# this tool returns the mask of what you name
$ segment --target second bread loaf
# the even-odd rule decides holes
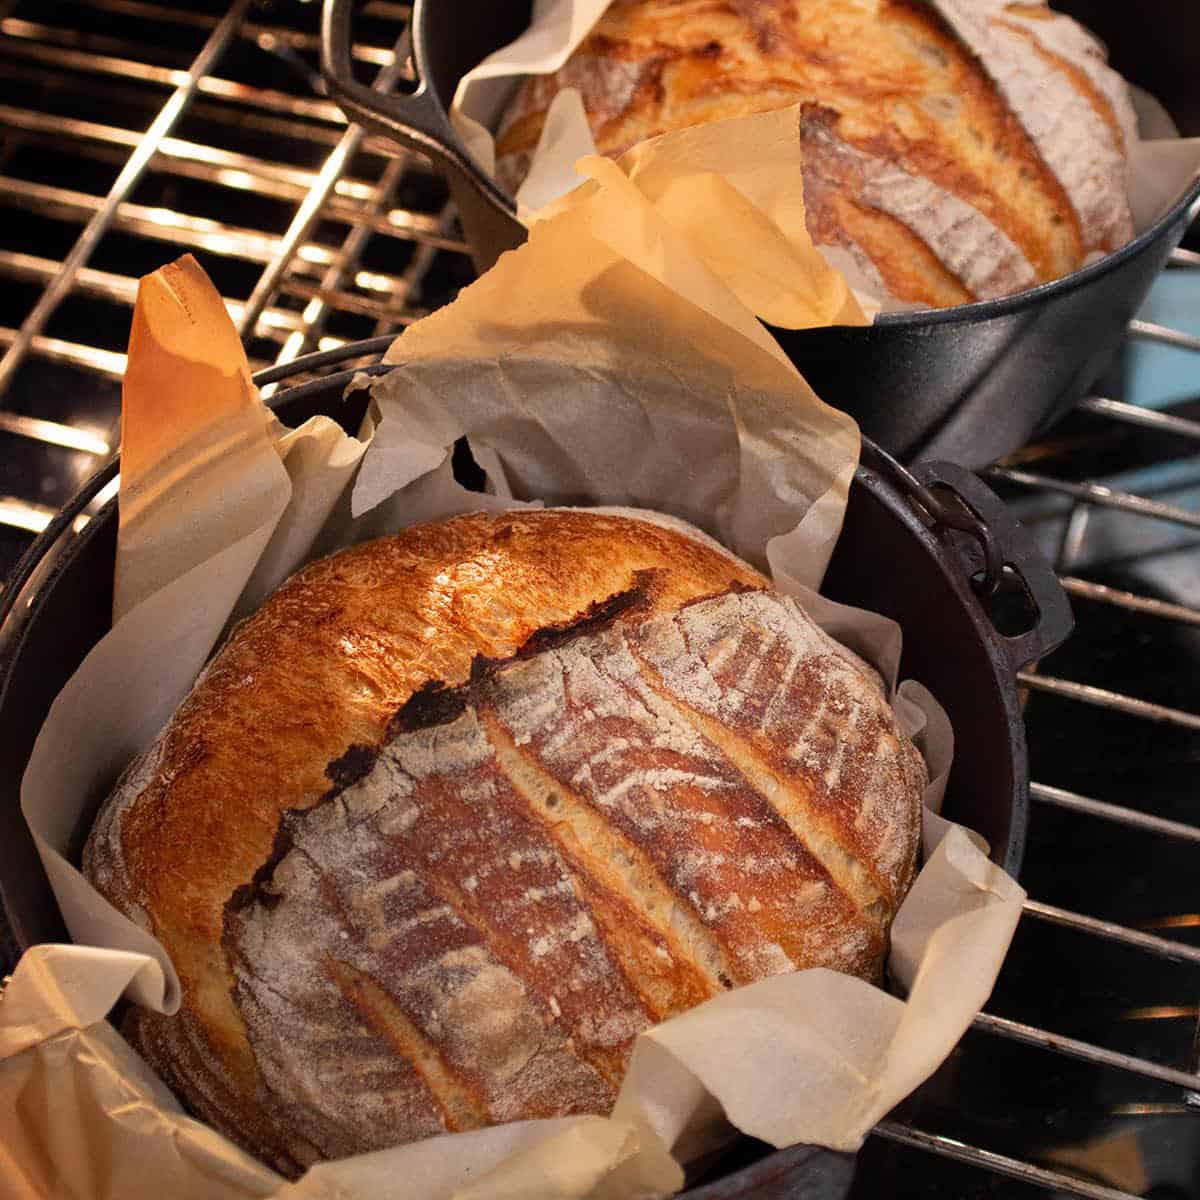
[[[813,239],[861,282],[904,301],[940,307],[1005,295],[1072,272],[1095,255],[1115,250],[1133,235],[1126,188],[1126,159],[1137,130],[1124,82],[1106,66],[1104,50],[1082,27],[1041,3],[979,0],[616,0],[560,72],[526,80],[503,120],[497,144],[497,172],[511,189],[523,178],[553,97],[566,86],[579,89],[599,152],[615,156],[641,140],[679,128],[803,103],[797,149]]]

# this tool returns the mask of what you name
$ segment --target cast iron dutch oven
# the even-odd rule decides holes
[[[1006,298],[927,312],[883,315],[873,326],[771,331],[822,399],[851,413],[867,436],[904,461],[937,457],[978,468],[1019,447],[1083,396],[1109,363],[1125,327],[1200,207],[1200,180],[1158,222],[1121,250],[1063,279]],[[415,0],[410,30],[419,86],[411,95],[383,95],[353,80],[351,64],[351,19],[354,0],[325,0],[321,66],[331,92],[351,119],[431,158],[446,175],[477,265],[482,271],[525,238],[511,199],[473,163],[446,116],[461,77],[490,53],[514,39],[529,24],[530,0]],[[1115,0],[1063,0],[1054,6],[1072,13],[1109,41],[1116,69],[1156,93],[1186,134],[1200,134],[1195,92],[1195,46],[1200,43],[1200,6],[1153,0],[1132,19],[1128,5]]]
[[[867,443],[823,591],[832,598],[885,614],[899,622],[905,635],[901,675],[922,681],[943,703],[955,728],[956,758],[945,801],[946,814],[972,826],[990,841],[992,858],[1015,876],[1021,865],[1027,814],[1026,750],[1015,673],[1065,640],[1073,625],[1069,605],[1052,572],[1004,506],[976,477],[955,464],[923,463],[909,472]],[[110,626],[117,511],[113,500],[74,537],[70,532],[77,517],[118,469],[115,461],[92,479],[28,550],[0,604],[0,888],[6,913],[20,945],[67,939],[65,930],[19,808],[20,782],[35,739],[57,692]],[[694,1200],[723,1200],[752,1195],[761,1200],[790,1197],[803,1182],[804,1196],[824,1200],[845,1193],[853,1168],[853,1157],[803,1146],[777,1152],[746,1140],[687,1193]],[[289,426],[323,411],[354,432],[366,408],[365,389],[342,396],[353,372],[344,372],[281,392],[272,405]],[[261,385],[365,353],[363,343],[266,370],[255,380]]]

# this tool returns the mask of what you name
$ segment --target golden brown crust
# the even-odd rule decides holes
[[[823,187],[808,194],[819,197],[819,202],[808,207],[810,223],[816,215],[828,233],[822,242],[832,245],[850,244],[865,252],[887,289],[898,298],[940,307],[971,302],[975,296],[932,252],[926,243],[899,220],[868,205],[858,203],[833,188]]]
[[[85,870],[110,901],[148,926],[170,955],[183,987],[185,1019],[139,1014],[135,1028],[154,1033],[140,1042],[155,1068],[175,1085],[208,1074],[205,1089],[222,1095],[204,1114],[237,1140],[246,1142],[259,1074],[230,994],[234,979],[220,944],[224,903],[268,859],[283,810],[309,806],[331,787],[325,768],[354,744],[379,745],[393,714],[424,682],[463,682],[476,655],[503,657],[512,653],[537,629],[572,619],[594,602],[630,588],[636,571],[670,566],[652,603],[667,607],[737,582],[759,587],[763,578],[745,564],[668,529],[615,516],[537,511],[494,516],[477,514],[410,529],[314,563],[295,576],[235,630],[147,756],[152,776],[114,794],[85,852]]]
[[[362,756],[347,787],[304,812],[286,816],[275,861],[228,906],[225,941],[237,978],[235,997],[261,1068],[279,1136],[295,1159],[365,1151],[441,1129],[462,1130],[513,1119],[609,1111],[637,1032],[726,988],[816,965],[877,979],[890,922],[913,872],[924,765],[917,750],[901,735],[881,689],[788,599],[763,591],[733,591],[646,618],[637,606],[614,609],[543,639],[514,660],[479,666],[467,686],[414,697],[383,749]]]
[[[626,517],[560,510],[466,516],[360,546],[304,569],[236,630],[149,753],[122,781],[92,833],[84,865],[102,892],[158,935],[178,969],[185,1001],[178,1018],[135,1012],[129,1025],[133,1043],[204,1118],[289,1175],[316,1160],[503,1120],[608,1110],[637,1032],[730,986],[812,964],[878,977],[890,922],[914,872],[924,763],[898,729],[878,683],[747,565],[678,531]]]
[[[1009,292],[1077,270],[1089,251],[1112,249],[1131,233],[1121,178],[1098,183],[1124,149],[1120,122],[1105,94],[1077,62],[1036,40],[1048,28],[1050,47],[1063,45],[1062,18],[1034,6],[978,7],[959,23],[983,22],[969,47],[933,4],[891,0],[865,6],[856,0],[615,0],[566,65],[554,75],[530,77],[516,94],[497,139],[497,169],[503,183],[514,187],[538,139],[550,101],[564,87],[579,87],[599,152],[615,156],[640,140],[696,124],[807,102],[829,111],[839,143],[926,186],[908,210],[890,208],[888,192],[850,198],[894,220],[875,224],[870,242],[856,245],[872,259],[887,258],[886,282],[900,299],[939,306]],[[1074,138],[1030,109],[1054,107],[1069,95],[1097,118]],[[822,197],[809,193],[808,176],[831,173],[831,142],[807,140],[801,150],[809,207],[818,208]],[[1021,269],[970,271],[959,266],[972,254],[994,255],[999,237],[1021,258]],[[912,213],[946,205],[951,197],[964,209],[941,229],[913,224]],[[840,215],[829,205],[815,216],[828,245],[855,241],[846,230],[828,238]],[[902,268],[912,241],[923,241],[924,258],[938,257],[947,281],[920,261]],[[1079,162],[1078,140],[1096,139],[1097,163],[1089,176]],[[945,0],[947,11],[959,17],[957,0]],[[1026,71],[1012,45],[1024,48]]]

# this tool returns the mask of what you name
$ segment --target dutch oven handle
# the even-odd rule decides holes
[[[936,536],[958,558],[985,608],[1000,590],[1022,589],[1034,615],[1031,627],[1013,634],[997,630],[1015,674],[1065,641],[1075,626],[1070,603],[1054,572],[1026,530],[997,495],[972,472],[954,463],[934,461],[914,464],[912,474],[922,487],[924,500],[932,496]]]
[[[1014,674],[1064,642],[1075,625],[1069,601],[1054,573],[1026,531],[999,497],[971,471],[955,464],[938,461],[922,462],[908,469],[866,437],[862,445],[862,462],[897,487],[941,544],[961,565],[963,574],[996,625],[989,604],[998,591],[1022,589],[1034,615],[1031,627],[1011,634],[996,630]]]
[[[448,122],[423,80],[412,95],[386,94],[358,82],[353,75],[352,13],[355,0],[326,0],[322,15],[320,59],[321,71],[330,93],[349,118],[375,132],[437,159],[444,158],[449,139],[453,136]]]
[[[421,153],[465,179],[480,191],[488,186],[464,155],[448,119],[425,79],[421,78],[416,91],[410,94],[383,93],[359,82],[353,76],[352,45],[352,16],[354,0],[325,0],[322,16],[320,64],[321,72],[330,93],[349,118],[375,133]],[[512,204],[495,188],[495,196],[490,198],[508,208]],[[420,74],[422,65],[417,53],[417,69]],[[414,11],[409,26],[417,19]]]

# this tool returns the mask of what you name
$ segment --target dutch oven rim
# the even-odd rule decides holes
[[[117,514],[117,496],[110,499],[81,532],[63,547],[60,542],[72,519],[117,471],[120,458],[116,455],[85,483],[52,523],[26,550],[9,586],[0,598],[0,711],[4,710],[12,680],[12,667],[20,656],[26,633],[38,615],[37,597],[45,594],[81,547],[100,532],[103,521],[112,522]],[[939,482],[937,464],[927,464],[929,470],[916,479],[864,437],[870,463],[859,460],[854,482],[879,500],[881,488],[893,496],[892,518],[909,526],[910,536],[918,537],[920,497],[911,491],[912,486],[924,487]],[[763,1182],[760,1175],[803,1170],[806,1160],[834,1171],[834,1160],[846,1157],[822,1148],[799,1145],[777,1149],[768,1147],[763,1155],[714,1180],[702,1179],[686,1187],[680,1197],[714,1195],[708,1188],[737,1183],[753,1189]],[[392,369],[393,364],[375,364],[369,367],[346,370],[282,390],[268,402],[273,410],[289,401],[296,403],[315,395],[346,396],[346,385],[364,374],[373,375]],[[970,615],[1002,693],[1004,684],[1015,683],[1014,649],[999,645],[1000,634],[977,599],[977,612]],[[373,352],[391,338],[381,338],[299,358],[288,364],[258,373],[254,381],[261,385],[307,369],[362,355],[364,345]],[[1019,862],[1024,845],[1025,829],[1018,795],[1012,801],[1013,821],[1005,848],[994,847],[993,859],[1007,865]],[[965,556],[941,543],[937,553],[930,548],[931,570],[940,565],[948,576],[953,576],[948,559],[961,570]],[[46,575],[34,583],[35,591],[24,606],[28,622],[16,615],[17,627],[8,626],[20,597],[25,596],[40,564],[46,563]],[[1014,766],[1019,776],[1024,765],[1023,731],[1009,727]],[[1066,626],[1060,611],[1058,628],[1049,635],[1053,645],[1070,631],[1069,607],[1064,593],[1057,589],[1066,613]],[[974,480],[982,492],[971,500],[990,497],[997,505],[1003,505],[978,479]],[[9,914],[6,882],[0,879],[0,906]],[[965,579],[955,575],[965,608],[968,604]],[[1000,676],[1006,651],[1013,678]],[[996,639],[984,638],[982,626],[991,626]],[[1048,631],[1053,621],[1040,622],[1037,632]],[[986,526],[987,516],[982,511],[974,515]],[[948,471],[971,474],[948,463]],[[1054,574],[1045,563],[1040,564],[1052,581]],[[1010,542],[1004,549],[1020,557]],[[891,478],[893,465],[900,474]]]
[[[1015,689],[1017,669],[1060,644],[1072,629],[1070,605],[1053,572],[1019,530],[1019,523],[1005,513],[1005,505],[974,473],[954,464],[931,461],[918,464],[911,471],[863,434],[862,451],[852,483],[891,510],[891,518],[908,527],[910,535],[925,541],[932,568],[939,566],[967,609],[998,680]],[[85,481],[23,553],[0,596],[0,713],[6,707],[14,663],[20,658],[28,628],[38,617],[40,597],[55,584],[77,553],[118,512],[118,496],[111,497],[84,527],[64,543],[74,520],[119,472],[119,451]],[[1016,566],[1034,600],[1037,622],[1030,631],[1012,638],[999,632],[972,582],[991,565]],[[375,353],[394,341],[390,334],[307,355],[258,372],[252,377],[257,387],[286,380],[289,376]],[[385,373],[400,364],[372,362],[281,389],[266,402],[271,410],[339,390],[343,399],[356,380]],[[953,528],[930,519],[934,489],[941,485],[957,491],[968,523]],[[1004,849],[993,847],[993,859],[1016,875],[1024,853],[1024,821],[1017,819]],[[994,545],[989,522],[1003,528],[1002,544]],[[6,908],[3,883],[0,879],[0,907]],[[1019,759],[1024,741],[1013,747]],[[975,541],[973,554],[964,547]]]

